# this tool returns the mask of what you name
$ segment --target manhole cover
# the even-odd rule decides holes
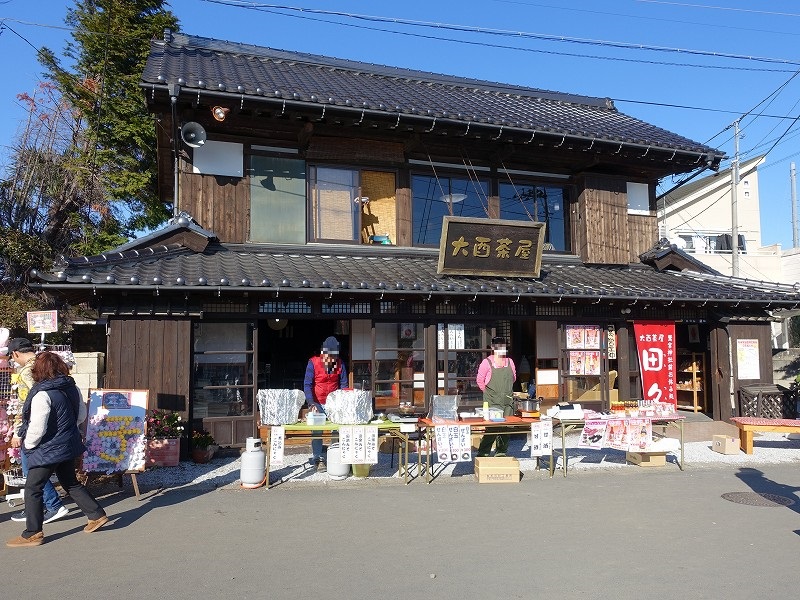
[[[774,494],[750,492],[731,492],[722,494],[722,498],[729,501],[740,504],[754,506],[766,507],[789,506],[794,504],[794,500],[790,498]]]

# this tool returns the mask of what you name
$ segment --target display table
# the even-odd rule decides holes
[[[557,429],[561,432],[561,446],[560,450],[557,449],[554,443],[553,452],[550,462],[550,477],[553,477],[555,471],[556,459],[555,452],[560,451],[562,457],[563,476],[567,477],[568,461],[566,450],[566,435],[571,431],[584,428],[585,422],[583,419],[560,419],[552,417],[554,434]],[[684,470],[684,446],[683,423],[686,417],[676,414],[665,417],[638,417],[649,419],[653,426],[660,426],[665,429],[671,426],[677,427],[679,431],[680,451],[680,457],[678,461],[679,470]],[[661,437],[665,437],[663,433]]]
[[[404,477],[404,483],[409,484],[408,458],[409,438],[408,434],[401,432],[399,423],[385,421],[381,423],[375,423],[363,424],[377,427],[379,436],[387,435],[401,441],[398,450],[398,473]],[[295,438],[311,440],[315,434],[330,438],[330,434],[338,431],[343,425],[326,422],[320,425],[309,425],[302,423],[283,425],[285,438]],[[266,466],[267,490],[269,487],[270,449],[271,425],[259,425],[259,436],[262,441],[266,455]]]
[[[435,422],[427,418],[421,418],[417,425],[424,438],[426,445],[425,452],[418,452],[418,470],[425,469],[426,483],[430,483],[434,478],[432,456],[432,443],[436,426],[445,425],[469,425],[471,435],[485,433],[490,428],[489,435],[509,435],[530,432],[531,423],[538,422],[539,418],[525,418],[514,416],[508,416],[502,421],[466,420],[439,421]]]

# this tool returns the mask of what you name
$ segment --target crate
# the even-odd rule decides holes
[[[520,480],[520,472],[519,461],[513,457],[479,457],[475,459],[475,473],[478,483],[518,483]]]
[[[666,452],[626,452],[626,460],[631,463],[643,467],[661,467],[666,465]]]
[[[712,439],[712,450],[719,453],[727,455],[738,455],[740,451],[740,443],[738,438],[725,435],[714,435]]]
[[[740,387],[738,396],[739,400],[739,416],[764,418],[769,419],[792,419],[797,418],[797,401],[789,391],[774,384],[762,384],[760,385],[749,385]]]

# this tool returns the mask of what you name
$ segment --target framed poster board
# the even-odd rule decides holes
[[[88,472],[102,472],[108,474],[122,472],[142,472],[145,468],[145,452],[146,448],[145,421],[148,394],[148,390],[104,389],[90,389],[88,412],[86,424],[86,451],[83,457],[83,469]]]

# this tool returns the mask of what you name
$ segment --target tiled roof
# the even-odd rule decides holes
[[[660,271],[648,265],[608,266],[582,264],[576,257],[551,254],[543,255],[541,275],[538,279],[436,275],[438,250],[378,246],[268,246],[211,242],[202,253],[193,251],[177,243],[154,248],[107,253],[103,255],[70,260],[61,270],[50,273],[34,273],[33,287],[75,291],[91,287],[98,290],[153,289],[199,292],[222,287],[241,290],[259,288],[265,291],[300,291],[304,294],[330,294],[406,296],[417,293],[424,295],[495,297],[559,300],[604,301],[681,302],[701,307],[707,303],[785,308],[800,305],[800,287],[683,271]]]
[[[712,163],[722,157],[722,152],[619,112],[610,99],[575,95],[479,80],[417,71],[172,33],[167,32],[166,39],[153,41],[141,84],[146,90],[178,83],[183,91],[220,96],[228,95],[245,105],[288,102],[322,111],[324,106],[362,111],[394,117],[438,119],[442,122],[473,123],[587,140],[620,143],[699,155],[712,155]]]

